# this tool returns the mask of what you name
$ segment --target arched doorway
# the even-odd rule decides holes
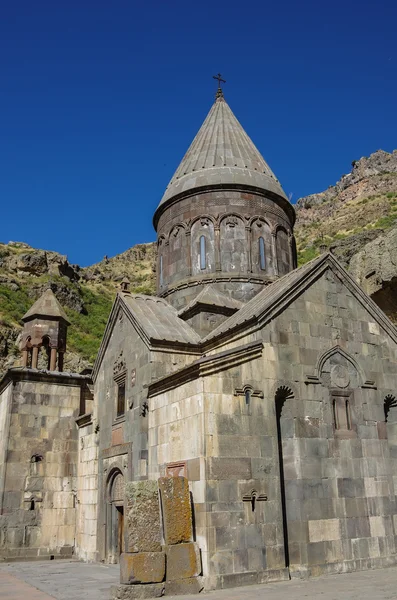
[[[124,477],[119,469],[115,469],[110,475],[107,486],[107,511],[106,520],[107,524],[106,547],[106,558],[108,563],[118,563],[120,555],[124,550]]]

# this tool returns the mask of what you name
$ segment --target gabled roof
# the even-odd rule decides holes
[[[245,185],[273,192],[288,202],[287,198],[279,182],[270,168],[225,101],[222,95],[216,99],[200,129],[173,176],[158,207],[163,205],[173,197],[192,190],[209,186],[229,184],[238,185]]]
[[[95,378],[113,328],[120,306],[124,309],[140,336],[147,344],[177,351],[198,356],[233,339],[233,341],[249,334],[264,326],[284,310],[330,268],[333,272],[350,291],[355,298],[389,336],[397,344],[397,329],[379,307],[358,285],[332,254],[324,254],[291,272],[269,285],[203,339],[184,321],[179,317],[177,311],[162,298],[124,293],[119,293],[114,304],[94,367],[93,377]],[[215,298],[218,294],[213,295],[209,289],[205,296]]]
[[[391,337],[397,343],[397,329],[377,305],[358,285],[331,253],[325,253],[316,258],[297,269],[287,274],[268,286],[253,298],[241,309],[216,328],[202,340],[203,345],[212,345],[216,340],[220,341],[242,331],[246,332],[253,326],[262,326],[264,322],[268,321],[284,310],[293,300],[313,283],[329,267],[350,290],[356,298]]]
[[[176,309],[160,297],[123,293],[119,293],[120,298],[125,306],[133,315],[137,320],[150,340],[154,340],[180,343],[185,344],[196,344],[200,341],[200,337],[186,322],[179,318]]]
[[[62,307],[51,289],[47,289],[26,313],[22,318],[22,321],[26,322],[36,317],[47,317],[59,319],[63,319],[68,325],[70,323]]]
[[[196,307],[200,306],[209,307],[216,307],[222,309],[227,309],[231,313],[240,310],[244,305],[243,303],[224,294],[210,285],[206,285],[204,288],[194,299],[178,312],[178,316],[182,318],[191,312],[193,312]]]
[[[163,350],[168,349],[196,355],[200,354],[199,342],[200,337],[186,322],[179,318],[176,310],[164,300],[158,297],[139,294],[133,294],[126,292],[119,292],[116,298],[111,311],[94,365],[92,377],[95,380],[120,310],[124,312],[136,330],[139,336],[149,348],[159,347]]]

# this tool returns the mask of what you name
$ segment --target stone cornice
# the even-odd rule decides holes
[[[193,380],[216,373],[254,359],[258,358],[262,355],[263,341],[255,341],[209,356],[203,356],[199,359],[180,369],[147,385],[148,393],[148,398],[167,391]]]
[[[290,220],[291,227],[294,226],[296,218],[295,210],[293,206],[289,201],[277,194],[269,190],[248,185],[234,184],[223,184],[219,183],[217,184],[202,186],[181,192],[178,194],[170,198],[164,203],[159,205],[155,212],[153,219],[153,225],[156,231],[160,217],[169,207],[183,199],[198,195],[198,194],[217,190],[228,191],[238,191],[244,193],[253,193],[273,201],[285,211]]]
[[[193,276],[187,279],[182,280],[173,286],[169,286],[165,290],[158,294],[160,297],[165,298],[176,291],[192,287],[196,287],[200,285],[208,285],[216,283],[234,282],[251,283],[262,285],[269,285],[279,278],[275,276],[259,276],[255,274],[241,273],[228,274],[226,273],[215,272],[202,275]]]
[[[93,413],[88,413],[81,415],[74,420],[79,428],[85,427],[92,424],[93,423],[92,414]]]
[[[56,383],[60,385],[75,386],[73,387],[80,386],[84,383],[92,384],[92,377],[88,375],[83,375],[76,373],[49,371],[45,370],[33,369],[25,367],[15,367],[8,370],[0,381],[0,394],[10,382],[27,381],[50,383]]]

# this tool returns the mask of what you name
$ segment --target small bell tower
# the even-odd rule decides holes
[[[22,352],[22,366],[36,369],[42,366],[50,371],[63,371],[63,360],[66,349],[67,328],[70,324],[63,309],[51,289],[47,289],[43,294],[33,305],[24,316],[22,320],[24,323],[20,348]]]

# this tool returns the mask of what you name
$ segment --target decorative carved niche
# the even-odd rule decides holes
[[[125,360],[123,356],[123,351],[121,351],[113,366],[113,376],[115,380],[117,380],[122,377],[125,376],[127,368],[126,369],[126,364]]]

